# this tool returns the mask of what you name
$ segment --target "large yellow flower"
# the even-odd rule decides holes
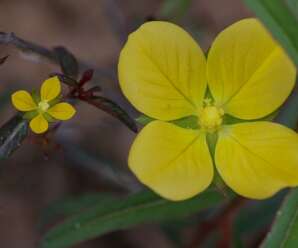
[[[22,90],[15,92],[12,96],[12,102],[16,109],[23,112],[28,112],[27,116],[31,119],[30,123],[30,127],[32,131],[38,134],[43,133],[47,131],[49,126],[48,122],[55,120],[67,120],[73,117],[76,111],[70,104],[64,102],[62,103],[58,103],[58,98],[61,92],[61,85],[58,77],[53,77],[48,79],[43,83],[41,88],[40,95],[35,95],[34,100],[29,92]]]
[[[129,166],[140,181],[162,196],[172,200],[182,200],[192,197],[207,188],[213,180],[214,173],[213,162],[206,137],[212,134],[218,137],[214,153],[214,162],[217,170],[227,185],[240,195],[250,198],[261,199],[269,197],[282,188],[298,186],[298,134],[279,124],[256,120],[266,116],[273,112],[285,101],[295,84],[296,68],[282,49],[272,38],[257,19],[244,19],[232,25],[219,34],[210,48],[207,61],[202,51],[190,35],[176,25],[165,22],[150,22],[143,25],[131,35],[121,53],[119,64],[119,78],[122,91],[131,103],[141,112],[157,120],[151,122],[143,128],[133,143],[129,156]],[[198,129],[186,129],[169,122],[187,116],[197,116]],[[229,124],[225,121],[228,116],[249,121]]]

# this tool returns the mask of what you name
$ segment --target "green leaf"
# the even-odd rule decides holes
[[[296,17],[298,20],[298,1],[296,0],[286,0],[286,2],[289,8]]]
[[[285,199],[281,209],[277,212],[277,216],[273,227],[271,231],[268,235],[261,247],[264,248],[296,248],[298,243],[298,188],[291,190],[287,197]]]
[[[49,75],[52,76],[57,76],[59,78],[60,82],[61,82],[67,85],[72,87],[76,87],[78,86],[78,82],[74,79],[68,76],[61,73],[53,73]]]
[[[297,0],[288,1],[274,0],[244,0],[245,2],[262,22],[263,22],[272,33],[273,35],[280,43],[286,50],[297,66],[298,66],[298,23],[297,16],[292,14],[293,9],[290,10],[289,3],[292,8]]]
[[[96,237],[112,231],[124,229],[139,224],[151,222],[158,222],[187,216],[220,203],[222,202],[224,197],[218,192],[214,190],[208,190],[200,195],[186,201],[174,202],[166,200],[149,191],[145,191],[132,195],[125,199],[116,199],[106,204],[102,204],[89,209],[70,219],[59,225],[47,233],[41,244],[41,248],[60,248],[69,247],[82,241]]]
[[[284,192],[280,192],[280,193],[273,197],[266,200],[260,201],[251,201],[240,210],[234,222],[233,233],[234,239],[236,243],[234,248],[239,247],[245,247],[244,241],[254,237],[265,230],[271,224],[276,212],[278,209],[285,195]]]
[[[0,93],[0,111],[6,107],[6,106],[9,102],[11,98],[11,90],[9,89],[5,89],[5,91],[2,91]],[[2,90],[2,88],[0,89]]]
[[[93,96],[93,97],[89,99],[90,98],[84,99],[80,98],[80,100],[84,101],[89,104],[101,110],[118,119],[132,131],[137,133],[137,126],[134,120],[129,116],[127,112],[123,109],[116,103],[111,100],[101,96]]]
[[[39,226],[40,228],[58,218],[65,216],[65,217],[77,214],[81,211],[85,209],[106,203],[111,200],[115,199],[115,195],[107,193],[88,193],[83,195],[77,196],[69,196],[62,199],[58,200],[51,204],[42,212]]]
[[[298,219],[297,221],[298,213],[298,188],[291,190],[280,210],[277,214],[276,220],[273,226],[272,231],[268,234],[266,239],[263,244],[262,248],[273,248],[277,247],[290,248],[296,248],[298,240],[297,241],[298,233]],[[296,87],[287,101],[287,102],[282,108],[279,114],[276,119],[276,121],[289,127],[293,129],[297,128],[298,116],[298,87],[296,83]]]
[[[271,232],[268,234],[266,239],[261,248],[272,248],[279,247],[288,248],[297,248],[298,239],[297,241],[298,233],[298,188],[291,190],[289,194],[286,198],[279,212],[277,212],[277,216]],[[280,123],[288,127],[293,129],[297,128],[298,116],[298,87],[296,83],[296,87],[288,99],[286,103],[282,108],[275,120]]]
[[[164,18],[168,18],[173,19],[181,18],[186,13],[189,8],[192,1],[193,0],[164,0],[163,4],[161,7],[161,11],[160,15]]]
[[[197,116],[187,116],[189,117],[184,117],[176,120],[170,121],[169,122],[181,127],[189,129],[198,129],[198,121]],[[148,116],[142,114],[137,118],[136,119],[137,122],[142,125],[146,125],[150,123],[150,122],[155,120],[155,119]]]
[[[12,118],[0,128],[0,160],[3,159],[7,159],[21,144],[27,135],[28,131],[28,122],[18,115],[17,115]]]
[[[74,55],[65,48],[58,46],[60,47],[56,47],[53,49],[61,68],[62,72],[66,75],[73,78],[77,78],[79,73],[79,70],[78,63]]]
[[[275,119],[276,122],[280,123],[289,127],[295,130],[297,128],[298,116],[298,110],[297,112],[298,106],[298,85],[296,81],[296,86],[289,98],[288,97],[287,101],[281,109],[279,113]]]

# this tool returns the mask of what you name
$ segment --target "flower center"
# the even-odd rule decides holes
[[[224,112],[222,108],[218,108],[218,107],[207,104],[208,105],[202,108],[198,111],[198,121],[201,128],[210,133],[217,131],[220,126],[221,126],[223,119]]]
[[[43,100],[44,101],[40,101],[38,105],[38,107],[41,111],[46,112],[49,108],[50,106],[47,101]]]

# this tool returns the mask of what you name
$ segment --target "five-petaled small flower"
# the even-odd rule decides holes
[[[244,19],[232,25],[219,34],[211,46],[206,59],[202,51],[189,34],[176,25],[165,22],[148,22],[131,34],[121,53],[119,63],[119,78],[122,91],[131,103],[141,112],[155,119],[143,128],[136,138],[131,148],[128,164],[140,181],[162,196],[172,200],[182,200],[192,197],[207,188],[212,182],[214,175],[214,164],[219,174],[228,186],[241,195],[249,198],[260,199],[270,197],[281,188],[298,186],[298,137],[297,133],[279,124],[261,120],[279,108],[289,95],[295,84],[296,68],[283,50],[257,19]],[[198,129],[183,128],[170,121],[196,115]],[[213,159],[206,139],[210,135],[217,136]],[[227,123],[227,117],[236,119],[238,123]]]
[[[15,92],[12,96],[12,102],[16,109],[25,113],[24,117],[30,119],[30,127],[34,133],[40,134],[45,132],[48,130],[49,124],[47,123],[57,120],[67,120],[73,117],[76,111],[70,104],[65,102],[59,103],[59,99],[61,91],[61,85],[58,77],[53,77],[48,79],[43,83],[39,94],[30,94],[29,92],[22,90]]]

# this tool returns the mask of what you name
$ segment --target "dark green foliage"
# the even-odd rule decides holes
[[[218,204],[222,202],[224,198],[222,194],[214,190],[208,190],[203,193],[191,199],[185,201],[175,202],[164,199],[149,191],[145,191],[132,195],[128,198],[118,199],[97,204],[93,207],[86,210],[67,220],[47,233],[42,242],[41,248],[54,248],[71,247],[75,244],[85,240],[93,238],[115,230],[121,230],[141,223],[156,222],[175,219],[187,216],[202,210]]]
[[[6,123],[0,128],[0,160],[3,159],[7,159],[21,144],[27,135],[28,131],[28,122],[21,117],[20,115],[16,115],[13,117]]]
[[[62,72],[66,75],[70,77],[77,78],[77,77],[79,73],[79,68],[78,63],[74,55],[67,50],[66,48],[60,46],[54,48],[54,52],[60,65]]]

